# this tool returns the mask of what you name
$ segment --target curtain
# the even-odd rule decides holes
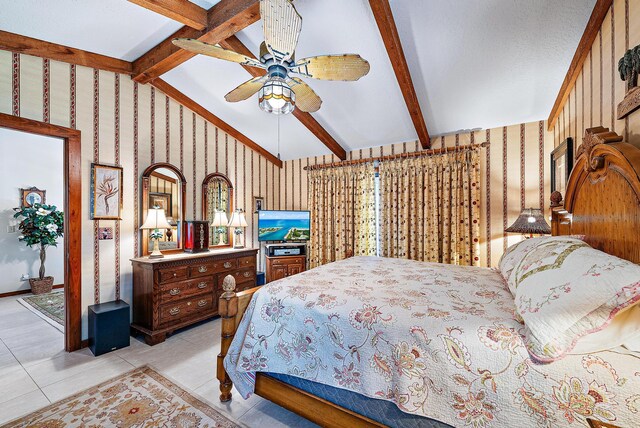
[[[308,175],[308,204],[311,214],[311,238],[309,246],[309,256],[310,268],[356,255],[376,255],[375,171],[372,163],[364,163],[359,165],[311,170]]]
[[[477,148],[427,157],[405,158],[383,161],[379,165],[381,194],[380,199],[381,211],[381,256],[463,265],[479,265],[479,157]]]

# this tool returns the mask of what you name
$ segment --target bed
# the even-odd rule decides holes
[[[533,360],[524,343],[524,326],[516,313],[514,299],[502,274],[496,269],[452,266],[395,259],[356,257],[323,266],[255,289],[235,293],[232,279],[226,280],[219,311],[223,320],[221,352],[217,360],[222,402],[231,400],[232,378],[241,396],[255,393],[324,426],[385,426],[419,427],[471,426],[475,427],[544,426],[585,426],[587,417],[630,427],[640,416],[640,358],[616,350],[568,356],[547,365]],[[640,262],[640,151],[604,128],[588,129],[567,188],[566,204],[552,208],[553,235],[583,235],[590,246],[635,263]]]

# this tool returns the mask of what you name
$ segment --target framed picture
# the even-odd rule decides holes
[[[573,167],[573,138],[569,137],[551,152],[551,192],[557,191],[564,195],[570,173]]]
[[[255,196],[254,199],[254,211],[257,212],[263,210],[264,204],[264,198],[260,196]]]
[[[173,218],[172,207],[173,209],[172,200],[172,195],[169,193],[149,192],[149,207],[157,207],[165,210],[165,216]]]
[[[29,208],[36,204],[46,204],[46,190],[41,190],[35,187],[31,187],[24,189],[20,189],[21,199],[21,208]]]
[[[98,239],[101,240],[112,240],[113,238],[113,228],[111,227],[100,227],[98,230]]]
[[[122,167],[102,164],[92,163],[91,170],[90,219],[112,219],[117,220],[121,219],[123,197],[122,193],[123,171]]]

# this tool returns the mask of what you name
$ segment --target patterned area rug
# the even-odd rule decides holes
[[[75,427],[169,427],[232,428],[241,427],[159,374],[149,366],[143,366],[79,393],[50,405],[40,410],[9,423],[4,427],[45,427],[52,428]]]
[[[17,299],[20,303],[60,331],[64,333],[64,291],[61,290],[45,294],[33,295]]]

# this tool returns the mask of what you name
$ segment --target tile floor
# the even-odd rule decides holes
[[[215,373],[216,358],[220,344],[220,320],[217,318],[182,331],[170,337],[163,343],[150,348],[140,339],[132,338],[130,347],[96,357],[87,348],[70,354],[63,351],[63,335],[58,331],[21,305],[14,297],[0,299],[0,424],[19,417],[141,365],[148,364],[170,379],[233,419],[247,426],[290,427],[315,427],[312,423],[256,395],[245,401],[236,392],[231,403],[223,404],[218,399],[219,391]]]

